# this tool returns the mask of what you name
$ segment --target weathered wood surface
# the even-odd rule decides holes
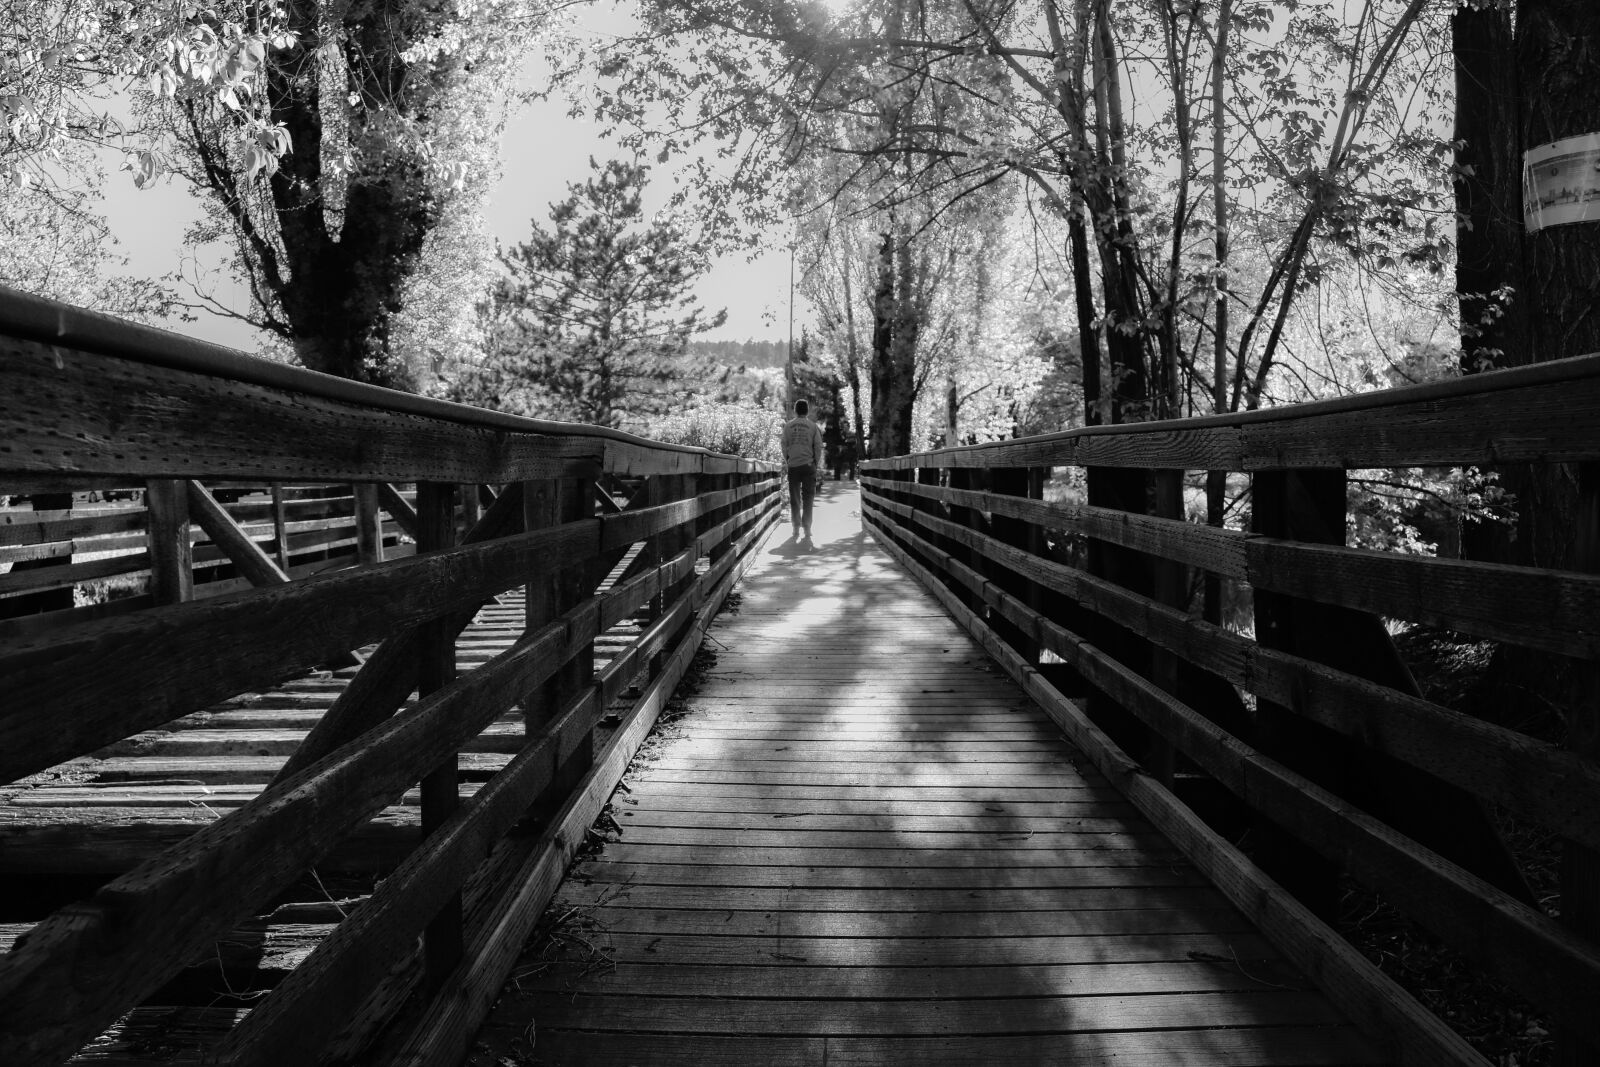
[[[1101,507],[1016,499],[993,494],[865,477],[864,484],[880,493],[893,484],[897,491],[960,508],[976,508],[1054,529],[1068,530],[1247,582],[1255,589],[1304,597],[1389,617],[1410,620],[1570,656],[1592,658],[1600,654],[1600,580],[1592,575],[1287,541]],[[993,539],[922,511],[884,500],[882,505],[923,525],[942,537],[953,537],[975,550],[993,555]]]
[[[121,874],[258,795],[352,680],[354,667],[298,679],[270,692],[242,694],[210,710],[190,715],[136,735],[11,786],[0,786],[0,871],[11,877],[42,872]],[[325,865],[325,869],[385,873],[416,843],[419,828],[414,789],[340,846]],[[505,766],[522,741],[521,715],[509,710],[466,745],[461,759],[464,795],[471,796],[488,777]],[[517,605],[495,602],[480,611],[463,637],[479,646],[482,658],[510,647],[520,631],[506,624],[522,617]]]
[[[1142,812],[1182,847],[1184,853],[1286,953],[1316,977],[1323,989],[1384,1048],[1387,1058],[1399,1062],[1482,1066],[1486,1061],[1440,1020],[1432,1015],[1254,864],[1130,758],[1115,742],[976,614],[900,543],[913,544],[924,559],[970,588],[983,589],[985,600],[1015,622],[1029,616],[1029,610],[926,542],[884,524],[885,511],[863,509],[885,549],[913,573],[1071,738],[1081,744],[1098,769],[1110,776]],[[1070,650],[1082,640],[1070,634],[1071,643],[1051,639],[1066,632],[1053,624],[1038,622],[1038,637],[1058,651]]]
[[[1588,1006],[1600,1000],[1600,955],[1591,945],[1562,936],[1556,922],[1258,752],[1106,655],[1082,636],[1030,615],[1024,605],[989,585],[957,561],[944,558],[939,566],[968,588],[982,588],[986,602],[1018,625],[1028,625],[1039,640],[1185,753],[1237,795],[1326,856],[1339,859],[1355,875],[1409,909],[1419,921],[1466,955],[1495,965],[1509,983],[1586,1034],[1598,1025]],[[896,531],[930,560],[940,554],[927,542]],[[884,512],[869,506],[867,512],[881,523]]]
[[[1555,746],[1309,660],[1258,646],[1255,642],[1069,566],[1046,560],[879,496],[865,506],[914,522],[920,529],[957,537],[1035,584],[1061,593],[1101,616],[1130,627],[1154,642],[1261,698],[1293,707],[1298,714],[1360,741],[1380,753],[1393,756],[1587,843],[1600,844],[1600,770],[1591,762]]]
[[[719,660],[658,743],[646,747],[612,800],[613,839],[574,868],[546,916],[564,936],[532,943],[480,1040],[494,1055],[533,1045],[538,1063],[989,1063],[1002,1062],[1288,1064],[1381,1062],[1379,1057],[1109,786],[947,618],[858,529],[853,494],[819,501],[815,550],[773,541],[748,579],[737,614],[723,616],[710,631]],[[572,958],[545,958],[558,945],[574,950]]]
[[[1600,356],[1588,355],[1525,367],[1307,404],[1171,422],[1104,426],[865,462],[861,469],[871,472],[931,467],[1039,467],[1075,465],[1200,470],[1244,470],[1329,467],[1366,468],[1586,460],[1600,455]]]

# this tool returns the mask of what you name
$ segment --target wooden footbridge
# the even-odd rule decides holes
[[[1378,894],[1529,1005],[1572,1064],[1600,1062],[1600,761],[1596,760],[1600,578],[1344,548],[1346,471],[1358,468],[1571,463],[1582,557],[1600,569],[1600,359],[1590,358],[1250,416],[1090,430],[873,462],[856,488],[830,485],[811,542],[786,536],[777,473],[765,464],[583,427],[533,422],[343,382],[3,292],[0,313],[0,776],[0,1064],[310,1064],[1481,1064],[1489,1062],[1335,930],[1331,897],[1346,882]],[[1396,656],[1383,620],[1417,621],[1561,657],[1589,702],[1568,710],[1573,744],[1551,745],[1428,702]],[[1532,899],[1495,826],[1508,816],[1565,840],[1558,920]],[[1182,521],[1183,477],[1230,471],[1251,480],[1250,529],[1221,530]],[[1255,605],[1253,637],[1207,623],[1188,609],[1204,577],[1246,588]],[[1086,497],[1059,499],[1056,485],[1086,472]]]

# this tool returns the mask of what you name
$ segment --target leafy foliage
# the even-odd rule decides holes
[[[154,321],[179,310],[175,294],[161,283],[123,273],[127,259],[117,253],[104,220],[95,211],[90,189],[96,168],[83,147],[67,145],[62,156],[72,160],[78,173],[89,178],[68,186],[54,181],[0,186],[0,283],[26,292],[139,321]]]
[[[724,313],[706,317],[691,290],[709,265],[688,228],[670,215],[647,219],[641,202],[649,168],[633,162],[591,163],[596,174],[582,183],[570,183],[568,198],[551,206],[549,228],[534,223],[532,237],[500,255],[507,274],[499,280],[481,312],[489,347],[484,366],[468,374],[461,387],[461,398],[546,416],[608,426],[630,425],[662,413],[685,397],[686,348],[692,336],[722,324]]]
[[[646,419],[641,428],[645,435],[662,442],[697,446],[711,451],[782,463],[779,441],[783,422],[782,414],[772,404],[734,403],[701,400],[684,410],[666,413]]]

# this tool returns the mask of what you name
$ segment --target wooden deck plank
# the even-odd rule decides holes
[[[1207,884],[1194,869],[1181,866],[1011,867],[915,868],[902,867],[822,866],[799,868],[710,863],[684,864],[588,860],[573,869],[570,876],[574,883],[620,886],[627,885],[738,887],[921,889],[927,891],[947,888],[962,889],[1015,890],[1041,888],[1079,889],[1112,886],[1194,886]]]
[[[756,1001],[716,997],[701,998],[593,995],[551,995],[542,1004],[546,1025],[558,1028],[590,1027],[598,1019],[619,1019],[618,1029],[645,1028],[655,1033],[709,1033],[843,1035],[1006,1035],[1030,1032],[1073,1033],[1209,1027],[1292,1025],[1329,1025],[1339,1021],[1325,999],[1314,994],[1255,990],[1177,995],[1100,995],[1069,998],[896,1000],[892,999],[797,1000],[777,997]]]
[[[620,887],[569,882],[556,899],[571,906],[599,906],[618,908],[772,912],[909,913],[925,916],[935,913],[989,911],[1002,913],[1119,910],[1213,910],[1227,906],[1224,900],[1210,887],[1064,886],[1023,889],[944,889],[919,887],[838,889],[795,887],[722,887],[633,884]]]
[[[1257,934],[1129,934],[1000,938],[899,937],[785,938],[781,944],[771,935],[707,937],[696,934],[602,932],[594,935],[594,944],[614,963],[737,965],[803,964],[827,970],[868,966],[891,967],[997,966],[1151,962],[1242,961],[1253,969],[1255,961],[1277,960],[1277,955]],[[524,970],[543,965],[535,956],[527,961]],[[524,1011],[538,1012],[538,1004],[524,1004]]]
[[[557,963],[518,977],[522,989],[555,994],[563,993],[768,999],[778,997],[797,999],[1010,999],[1046,996],[1210,993],[1225,991],[1269,991],[1295,979],[1261,960],[1247,967],[1231,961],[1207,961],[1030,965],[826,968],[775,962],[771,965],[720,966],[622,963],[606,970],[575,963]]]
[[[613,799],[604,846],[574,867],[546,917],[557,935],[533,942],[481,1038],[484,1057],[520,1048],[542,1064],[1122,1063],[1215,1065],[1372,1064],[1379,1060],[1331,1008],[1052,728],[930,599],[865,540],[836,500],[818,511],[819,551],[811,556],[790,541],[769,545],[747,578],[739,608],[713,627],[717,662],[686,700],[686,715],[667,726],[634,764]]]
[[[794,1067],[883,1067],[887,1064],[915,1064],[930,1067],[993,1067],[997,1062],[1025,1067],[1069,1064],[1073,1067],[1264,1067],[1350,1067],[1371,1062],[1370,1053],[1343,1028],[1278,1028],[1242,1030],[1188,1030],[971,1038],[752,1037],[655,1035],[644,1049],[636,1036],[555,1029],[539,1031],[532,1062],[547,1065],[582,1064],[586,1067]],[[489,1033],[510,1047],[527,1036],[523,1032],[498,1028]]]

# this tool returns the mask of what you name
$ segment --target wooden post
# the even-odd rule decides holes
[[[981,468],[951,467],[947,475],[949,488],[968,491],[983,491],[986,483],[985,472]],[[950,541],[943,546],[953,557],[986,576],[991,575],[994,570],[980,552],[958,542]],[[949,520],[975,532],[987,533],[988,523],[981,510],[959,505],[951,505],[948,509]],[[985,615],[984,606],[979,596],[961,585],[952,585],[953,589],[966,605],[981,617]]]
[[[279,567],[287,574],[290,568],[285,495],[283,482],[274,482],[271,486],[271,495],[274,529],[274,547]]]
[[[1358,742],[1296,715],[1294,710],[1260,700],[1256,716],[1257,748],[1520,900],[1531,903],[1532,896],[1491,815],[1476,796],[1397,759],[1364,749]],[[1254,594],[1256,639],[1263,647],[1282,650],[1420,698],[1421,692],[1379,618],[1360,611],[1257,590]],[[1251,530],[1258,535],[1342,546],[1346,538],[1346,473],[1340,469],[1258,472],[1253,477]],[[1263,866],[1319,914],[1331,916],[1336,906],[1335,866],[1314,854],[1309,847],[1268,825],[1263,826]]]
[[[171,604],[193,600],[193,572],[186,485],[182,481],[162,479],[147,481],[146,500],[148,519],[148,546],[151,568],[150,588],[157,604]]]
[[[462,959],[464,940],[462,897],[458,891],[426,926],[424,941],[424,985],[430,993],[440,989]],[[456,677],[455,632],[446,619],[436,619],[420,625],[417,645],[418,695],[425,696],[448,685]],[[452,547],[456,543],[454,513],[455,485],[448,483],[420,482],[417,487],[417,548],[420,553]],[[453,756],[421,780],[421,822],[424,835],[432,833],[453,814],[459,802],[459,758]]]
[[[1088,504],[1146,515],[1150,510],[1149,472],[1138,468],[1091,467],[1087,469]],[[1125,752],[1147,766],[1162,759],[1151,732],[1134,715],[1092,689],[1084,701],[1085,711]],[[1146,557],[1136,551],[1090,537],[1088,545],[1087,572],[1145,596],[1153,595],[1153,576]],[[1093,616],[1091,632],[1079,631],[1080,635],[1139,674],[1149,675],[1149,643],[1124,627]]]
[[[1042,500],[1044,473],[1040,468],[994,468],[989,471],[990,491],[996,494]],[[1039,557],[1045,554],[1045,535],[1038,525],[995,513],[990,520],[993,536],[1005,543]],[[998,567],[995,576],[1002,588],[1023,600],[1035,614],[1042,614],[1046,607],[1044,591],[1039,584]],[[991,622],[1002,630],[1012,645],[1032,664],[1039,664],[1041,648],[1039,644],[1020,630],[998,619]]]
[[[1181,563],[1151,556],[1153,595],[1161,603],[1186,611],[1188,607],[1188,568]],[[1181,520],[1184,516],[1183,495],[1183,470],[1161,469],[1153,471],[1153,513],[1156,517]],[[1168,693],[1179,696],[1179,656],[1152,646],[1150,652],[1150,678]],[[1171,742],[1164,738],[1154,739],[1146,767],[1168,789],[1173,788],[1176,768],[1176,752]]]
[[[555,619],[593,593],[598,581],[595,560],[550,560],[528,579],[525,592],[527,632],[533,632]],[[526,483],[524,494],[526,529],[532,530],[590,517],[594,512],[593,480],[584,478],[559,478]],[[525,728],[530,736],[538,733],[563,704],[593,678],[593,643],[566,663],[523,700]],[[535,809],[536,816],[546,816],[591,766],[593,757],[591,733],[558,770],[544,799]]]
[[[917,467],[908,479],[922,485],[939,486],[943,481],[943,472],[941,468],[933,467]],[[944,510],[938,502],[920,496],[904,494],[914,510],[925,513],[938,514]],[[948,552],[951,548],[948,538],[926,530],[918,530],[907,521],[907,526],[941,549]]]
[[[1207,471],[1207,524],[1219,530],[1225,526],[1226,489],[1228,471]],[[1203,616],[1206,621],[1219,626],[1222,621],[1222,578],[1214,572],[1207,571],[1203,578]]]
[[[353,488],[358,563],[365,565],[381,562],[383,558],[383,534],[378,489],[375,483],[354,483]]]
[[[1327,543],[1344,543],[1346,515],[1346,474],[1341,468],[1298,471],[1261,471],[1252,476],[1251,532],[1263,536]],[[1275,703],[1260,701],[1257,708],[1256,748],[1336,792],[1347,793],[1345,768],[1351,755],[1345,739]],[[1258,855],[1263,868],[1317,914],[1331,920],[1336,912],[1337,867],[1269,822],[1258,820]],[[1337,634],[1316,632],[1315,606],[1296,598],[1257,590],[1253,595],[1256,638],[1260,646],[1301,654],[1316,641],[1338,640]]]
[[[718,508],[701,515],[696,524],[697,534],[703,534],[734,515],[746,502]],[[735,474],[715,475],[701,474],[698,479],[699,492],[706,493],[730,490],[738,486],[740,476]],[[712,547],[708,555],[709,562],[714,565],[731,550],[731,542],[725,541]]]
[[[663,562],[672,559],[693,543],[696,523],[689,522],[663,532],[654,539],[656,559]],[[663,503],[692,499],[696,492],[698,474],[660,476],[656,502]],[[658,599],[657,614],[667,611],[696,579],[691,569],[689,574],[664,590]],[[649,666],[649,677],[654,678],[659,674],[678,637],[675,633],[651,659]],[[684,628],[693,620],[685,618]]]

